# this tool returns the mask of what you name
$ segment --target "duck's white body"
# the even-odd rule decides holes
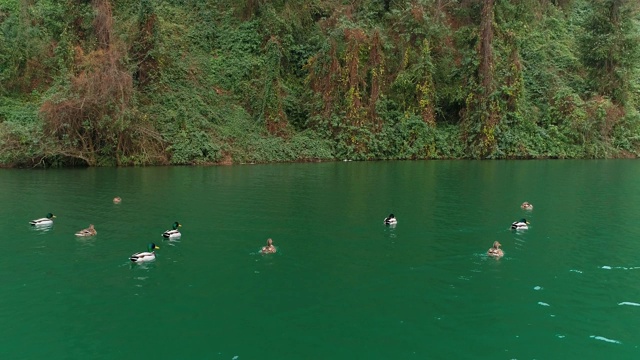
[[[161,235],[165,238],[172,239],[177,239],[181,237],[181,233],[177,230],[167,230]]]
[[[528,229],[528,224],[525,222],[518,221],[513,223],[512,222],[511,229],[518,230],[523,230]]]
[[[141,252],[131,255],[130,260],[133,262],[145,262],[155,260],[156,257],[155,252]]]
[[[34,220],[33,220],[29,222],[32,226],[48,226],[53,225],[53,220],[48,218],[42,218]]]
[[[397,219],[395,218],[385,218],[384,220],[384,224],[389,225],[393,225],[397,224]]]

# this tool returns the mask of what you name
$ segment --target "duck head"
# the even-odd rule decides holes
[[[153,252],[153,250],[158,249],[160,248],[154,243],[150,243],[149,245],[148,243],[148,250],[149,252]]]
[[[173,230],[177,230],[178,228],[182,226],[179,222],[174,222],[172,226]]]
[[[55,218],[55,215],[51,213],[47,213],[46,218],[50,219]]]

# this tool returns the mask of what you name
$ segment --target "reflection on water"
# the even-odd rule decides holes
[[[53,230],[53,224],[49,224],[51,225],[39,225],[37,226],[29,225],[29,229],[33,232],[38,233],[45,233],[50,231]]]

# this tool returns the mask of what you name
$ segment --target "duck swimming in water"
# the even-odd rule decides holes
[[[273,244],[273,240],[270,238],[268,238],[267,241],[267,245],[262,248],[260,252],[263,254],[268,254],[275,253],[277,250]]]
[[[93,224],[90,224],[89,228],[84,229],[79,231],[74,234],[77,236],[84,237],[89,236],[93,236],[97,234],[97,232]]]
[[[524,202],[523,204],[522,202],[521,208],[525,210],[533,210],[533,205],[528,202]]]
[[[528,226],[529,222],[525,219],[524,218],[520,220],[512,223],[511,228],[513,230],[523,230],[528,229]]]
[[[53,224],[53,220],[52,219],[56,217],[52,213],[48,213],[45,218],[36,219],[29,222],[32,226],[49,226]]]
[[[177,229],[182,226],[179,222],[174,222],[174,223],[171,230],[168,230],[163,233],[162,236],[167,239],[177,239],[181,237],[181,233]]]
[[[504,254],[502,249],[500,249],[501,244],[497,241],[494,241],[493,246],[489,249],[487,253],[489,256],[498,257],[502,257]]]
[[[395,214],[390,214],[389,216],[384,219],[384,224],[387,225],[393,225],[397,224],[397,220],[394,215]]]
[[[133,262],[143,262],[155,260],[156,256],[154,250],[156,249],[160,249],[153,243],[152,243],[148,245],[148,252],[142,252],[136,253],[130,256],[130,260]]]

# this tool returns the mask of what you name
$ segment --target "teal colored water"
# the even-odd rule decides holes
[[[631,359],[640,358],[640,224],[640,161],[619,160],[611,161],[456,161],[290,164],[205,167],[48,170],[0,170],[0,320],[0,359],[121,359],[130,357],[172,359]],[[130,264],[129,255],[144,250],[151,241],[161,246],[154,263]],[[27,223],[50,212],[57,216],[50,230],[36,230]],[[164,241],[160,235],[176,221],[182,223],[180,241]],[[495,239],[501,242],[506,255],[498,261],[485,255]],[[73,233],[93,223],[99,234],[90,238],[77,238]],[[524,217],[532,223],[527,231],[511,232],[510,223]],[[279,250],[273,255],[258,254],[269,236]],[[382,220],[392,211],[399,220],[395,228],[384,227]],[[519,208],[524,200],[535,205],[530,213]],[[114,195],[122,197],[122,204],[112,204]]]

